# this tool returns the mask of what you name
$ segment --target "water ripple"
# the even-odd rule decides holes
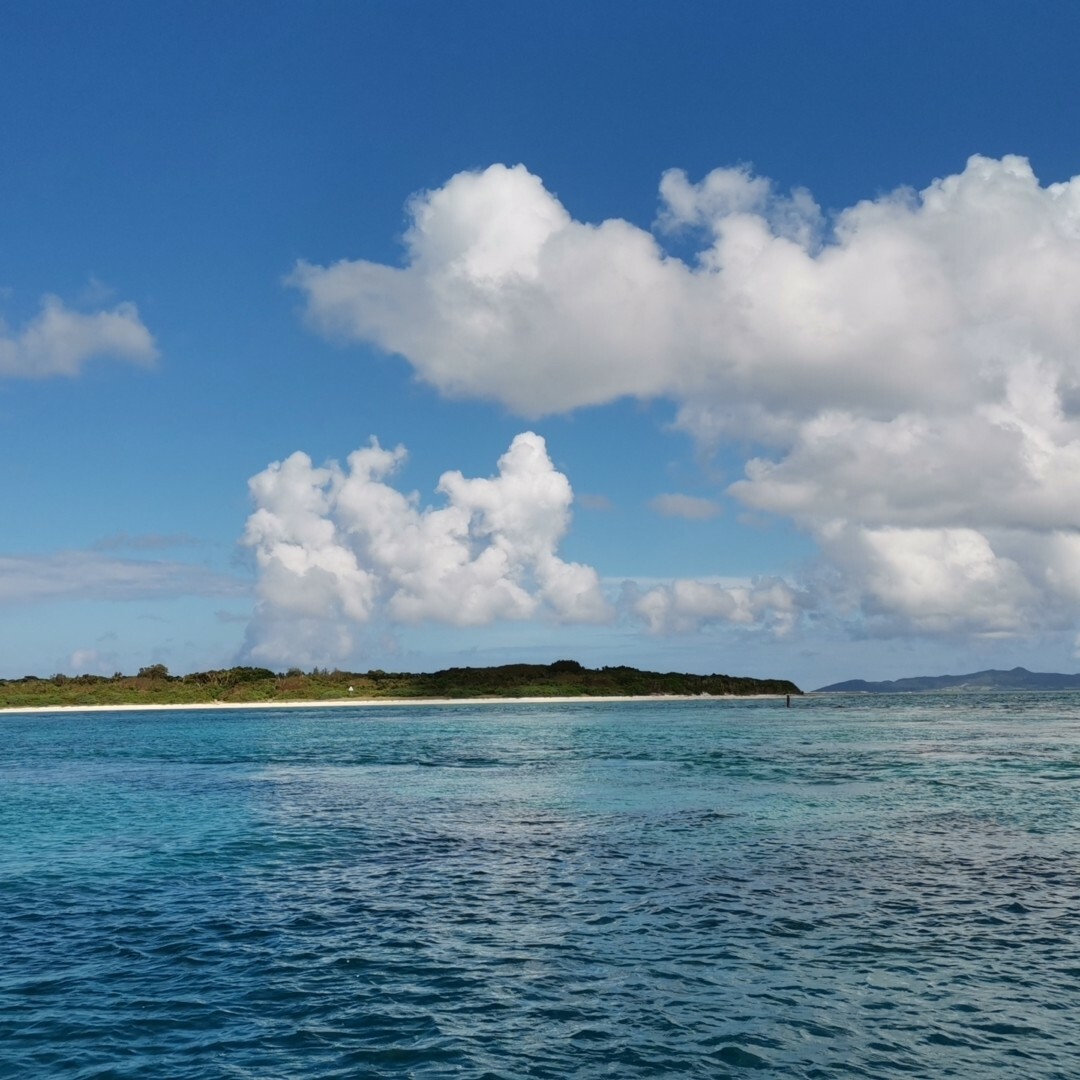
[[[1080,1004],[1079,707],[1072,695],[988,695],[971,698],[810,699],[787,711],[770,702],[611,704],[281,713],[250,712],[2,718],[0,837],[3,943],[0,961],[0,1077],[159,1078],[450,1077],[865,1077],[1060,1078],[1080,1076],[1080,1041],[1073,1018]]]

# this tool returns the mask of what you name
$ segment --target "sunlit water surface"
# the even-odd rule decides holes
[[[656,1077],[1080,1077],[1080,696],[1015,694],[802,699],[794,701],[611,703],[0,716],[0,1076],[105,1078]]]

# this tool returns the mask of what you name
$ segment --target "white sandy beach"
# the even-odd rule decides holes
[[[200,703],[32,706],[0,708],[0,714],[95,712],[130,712],[223,709],[276,709],[405,706],[462,706],[521,704],[568,704],[580,702],[634,702],[781,699],[786,695],[776,694],[752,695],[671,695],[522,697],[341,699],[305,701],[223,702],[216,701]]]

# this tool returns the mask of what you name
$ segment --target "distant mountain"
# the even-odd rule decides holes
[[[1015,690],[1080,690],[1080,674],[1068,674],[1031,672],[1021,666],[1007,671],[993,669],[962,675],[953,675],[913,677],[889,681],[871,682],[857,679],[833,684],[820,688],[817,692],[884,693],[940,691]]]

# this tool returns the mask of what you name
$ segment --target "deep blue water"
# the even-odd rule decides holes
[[[847,697],[754,701],[0,716],[0,1077],[188,1078],[573,1077],[1080,1077],[1080,694]]]

